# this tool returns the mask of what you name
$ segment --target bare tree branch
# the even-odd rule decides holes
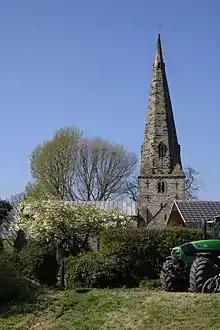
[[[118,196],[124,194],[125,187],[128,179],[135,171],[137,163],[137,157],[133,154],[126,151],[122,146],[114,145],[100,139],[92,140],[92,141],[84,139],[81,143],[77,159],[78,159],[77,172],[77,188],[80,197],[84,200],[106,200],[114,198],[114,200]]]
[[[186,176],[185,181],[185,189],[187,194],[187,198],[190,199],[198,199],[198,194],[202,187],[202,186],[201,182],[200,184],[198,178],[199,174],[200,173],[191,167],[189,166],[184,169],[184,171]]]
[[[45,141],[36,148],[31,155],[31,172],[34,180],[34,184],[29,184],[26,189],[28,195],[32,194],[38,198],[44,197],[47,195],[58,199],[74,201],[79,200],[85,201],[115,199],[123,195],[130,176],[133,175],[137,164],[137,157],[132,153],[128,153],[122,146],[109,143],[100,139],[89,140],[81,137],[76,129],[65,128],[58,131],[55,135],[52,140]]]

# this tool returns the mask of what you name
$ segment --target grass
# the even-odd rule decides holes
[[[220,325],[220,315],[219,311],[220,301],[220,295],[207,295],[187,293],[168,293],[161,291],[145,290],[141,289],[127,290],[120,289],[116,290],[95,290],[78,292],[76,291],[54,291],[48,292],[39,296],[37,301],[27,303],[23,305],[15,306],[1,312],[0,317],[0,330],[6,330],[11,329],[15,330],[36,329],[47,330],[52,329],[63,330],[68,329],[72,330],[120,329],[148,329],[157,330],[161,329],[166,330],[170,329],[187,330],[209,330],[219,329]]]

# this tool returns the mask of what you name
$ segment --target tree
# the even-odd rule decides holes
[[[76,196],[74,195],[73,188],[76,178],[77,153],[79,141],[82,134],[74,127],[64,127],[55,132],[55,134],[52,140],[48,140],[37,146],[31,155],[31,173],[34,180],[34,185],[31,186],[31,191],[38,195],[44,196],[46,195],[53,196],[58,199],[65,200],[74,200]]]
[[[185,187],[188,199],[196,199],[198,198],[198,194],[202,187],[198,180],[199,172],[192,168],[193,167],[187,166],[184,171],[186,176],[185,181]]]
[[[138,199],[138,192],[139,188],[138,183],[138,175],[136,174],[137,175],[132,175],[126,183],[125,190],[125,196],[126,194],[128,198],[133,201],[137,201]]]
[[[61,281],[60,286],[64,287],[64,250],[67,249],[71,250],[75,245],[80,243],[79,249],[81,249],[88,243],[89,235],[92,234],[97,234],[105,228],[109,228],[119,226],[126,226],[128,218],[118,210],[110,211],[106,211],[84,204],[75,204],[67,202],[47,200],[43,203],[39,201],[32,202],[26,201],[20,205],[19,212],[19,228],[26,233],[27,237],[35,240],[44,239],[48,242],[50,242],[56,246],[58,255],[58,260],[60,264]]]
[[[132,153],[128,153],[123,146],[111,144],[100,139],[91,140],[85,139],[81,141],[77,159],[77,186],[78,198],[82,200],[103,200],[116,199],[122,195],[127,185],[127,180],[131,177],[135,170],[137,163],[137,157]]]
[[[54,136],[52,140],[45,141],[36,148],[31,155],[31,171],[34,182],[30,184],[26,187],[27,194],[32,196],[46,199],[53,198],[72,201],[81,200],[99,200],[116,199],[124,193],[127,181],[134,172],[137,164],[137,157],[132,153],[127,152],[122,145],[109,144],[109,142],[98,139],[91,140],[83,138],[81,134],[76,128],[61,128]]]
[[[0,232],[1,236],[6,236],[8,232],[10,225],[10,213],[13,207],[12,206],[10,202],[6,200],[0,200]]]

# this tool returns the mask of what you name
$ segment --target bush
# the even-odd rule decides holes
[[[17,255],[17,264],[19,268],[23,275],[30,279],[37,279],[41,284],[50,285],[48,286],[56,285],[57,281],[58,269],[58,264],[56,260],[56,252],[54,248],[50,248],[46,242],[42,240],[43,241],[29,241],[25,247]]]
[[[77,257],[70,257],[68,261],[66,277],[66,284],[68,288],[78,287],[97,288],[110,288],[121,287],[125,285],[125,284],[129,287],[133,287],[137,285],[136,281],[130,275],[125,263],[116,255],[109,255],[104,253],[96,252],[90,252]]]
[[[201,231],[197,230],[176,228],[160,230],[138,229],[133,229],[119,229],[109,230],[103,234],[100,240],[100,251],[95,253],[90,253],[74,258],[70,258],[68,262],[66,278],[68,287],[75,286],[94,287],[98,288],[111,287],[119,287],[123,286],[130,287],[139,286],[142,281],[157,279],[163,262],[170,253],[170,249],[175,246],[185,243],[189,241],[197,240],[201,238]]]
[[[16,267],[16,265],[15,261],[11,255],[5,254],[0,256],[0,305],[3,304],[13,301],[15,299],[19,299],[19,300],[30,295],[36,287],[33,283],[22,277],[19,271]]]
[[[126,258],[132,266],[131,271],[136,273],[137,276],[141,278],[145,277],[152,278],[156,278],[166,257],[170,255],[171,248],[188,242],[201,239],[201,231],[199,230],[182,228],[172,227],[173,228],[159,229],[140,229],[134,228],[127,229],[109,230],[103,233],[100,242],[100,251],[106,252],[120,256],[120,258]]]

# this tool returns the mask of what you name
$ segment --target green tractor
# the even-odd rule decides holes
[[[195,292],[202,292],[202,288],[207,279],[220,273],[220,217],[216,217],[213,221],[204,221],[202,227],[202,240],[190,242],[173,248],[171,251],[171,255],[167,258],[162,267],[160,277],[162,288],[167,291],[174,292],[188,291]],[[209,224],[212,228],[212,239],[207,239],[207,228]]]

